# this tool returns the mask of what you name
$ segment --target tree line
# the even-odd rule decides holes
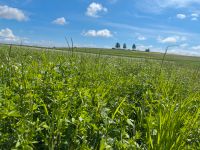
[[[120,43],[118,41],[115,45],[116,50],[117,49],[120,49],[121,47]],[[136,45],[134,43],[132,46],[132,50],[135,51],[136,49]],[[127,46],[125,42],[122,47],[123,49],[127,49]],[[144,51],[149,52],[150,52],[150,49],[149,48]]]

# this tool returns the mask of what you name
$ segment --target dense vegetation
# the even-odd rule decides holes
[[[200,73],[199,71],[200,63],[188,63],[189,59],[184,63],[178,63],[174,61],[166,61],[162,66],[159,60],[128,58],[86,54],[65,52],[41,51],[28,48],[18,48],[0,47],[0,149],[6,150],[11,149],[70,149],[98,149],[102,150],[107,149],[158,149],[163,150],[176,149],[200,149]]]

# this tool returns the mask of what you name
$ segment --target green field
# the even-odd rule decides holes
[[[35,150],[42,149],[54,150],[62,149],[71,150],[78,149],[83,150],[97,149],[104,150],[148,149],[163,150],[194,150],[200,149],[200,61],[200,57],[193,57],[173,55],[167,55],[163,64],[162,63],[163,54],[159,53],[151,53],[117,50],[74,48],[73,54],[70,49],[50,49],[48,50],[29,47],[18,47],[0,46],[0,149],[4,150],[13,149]]]

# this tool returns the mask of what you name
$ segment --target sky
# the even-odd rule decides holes
[[[65,39],[66,36],[68,39],[72,38],[76,46],[87,47],[93,47],[110,48],[114,47],[116,42],[119,42],[122,46],[124,42],[130,50],[134,43],[140,51],[148,48],[152,51],[159,52],[163,52],[166,46],[173,45],[169,50],[170,53],[185,55],[200,56],[200,4],[200,0],[0,0],[0,43],[11,43],[47,46],[67,46]]]

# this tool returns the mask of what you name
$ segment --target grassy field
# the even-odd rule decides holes
[[[73,51],[75,52],[79,52],[88,53],[112,56],[128,57],[131,58],[131,57],[136,58],[143,58],[147,59],[162,60],[163,58],[164,53],[155,52],[151,52],[135,51],[120,49],[109,49],[91,48],[74,48]],[[165,59],[165,60],[170,61],[182,62],[191,63],[199,63],[200,59],[200,57],[189,56],[177,55],[172,54],[168,54]],[[57,48],[66,51],[71,51],[71,49],[61,48]]]
[[[22,149],[26,150],[35,149],[64,149],[68,150],[79,149],[89,150],[92,149],[108,150],[117,149],[144,149],[167,150],[200,149],[200,69],[200,58],[172,55],[167,55],[166,60],[162,66],[161,62],[163,54],[155,53],[133,52],[119,50],[89,49],[74,49],[74,53],[66,52],[69,49],[63,49],[63,51],[43,50],[33,49],[35,48],[14,47],[11,49],[7,46],[0,47],[0,149],[4,150],[13,149]]]

